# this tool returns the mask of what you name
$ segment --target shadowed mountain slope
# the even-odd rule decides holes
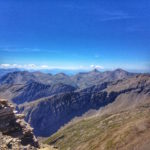
[[[108,82],[98,85],[82,90],[71,92],[59,94],[49,97],[40,99],[35,102],[24,104],[19,107],[20,111],[26,115],[26,120],[33,126],[35,130],[35,134],[41,136],[46,136],[50,135],[58,130],[62,126],[68,122],[76,116],[80,116],[86,112],[91,109],[98,109],[111,103],[119,101],[116,108],[116,106],[112,107],[115,110],[124,108],[133,108],[143,103],[145,104],[149,99],[150,87],[150,75],[139,75],[128,79],[119,80],[114,82]]]
[[[18,71],[14,72],[8,73],[0,78],[0,85],[9,84],[26,84],[28,82],[33,81],[45,84],[51,84],[62,83],[70,85],[73,85],[73,83],[68,75],[66,75],[62,73],[54,75],[50,74],[47,74],[39,72],[35,72],[21,71]]]
[[[69,85],[67,85],[60,83],[50,85],[46,84],[38,83],[40,82],[31,81],[25,84],[20,84],[8,85],[4,85],[0,86],[0,93],[1,97],[4,97],[9,99],[13,102],[17,104],[21,104],[25,102],[28,102],[36,100],[40,98],[45,97],[56,94],[60,93],[64,93],[74,91],[75,89],[75,88]]]
[[[0,97],[5,98],[15,103],[20,104],[26,102],[35,100],[39,98],[48,96],[64,92],[72,91],[76,89],[75,85],[73,85],[69,78],[70,77],[66,75],[60,76],[60,74],[57,75],[45,74],[38,72],[30,72],[24,71],[22,72],[17,72],[9,73],[4,76],[0,78]]]
[[[68,149],[75,150],[100,150],[98,149],[105,150],[112,150],[116,149],[121,150],[149,150],[150,142],[149,137],[150,139],[150,79],[150,75],[142,75],[115,83],[103,90],[111,93],[112,91],[120,93],[113,102],[102,108],[95,113],[89,116],[86,115],[79,118],[75,119],[71,122],[62,128],[44,142],[51,145],[55,145],[58,149],[64,150]]]
[[[84,73],[80,73],[74,76],[69,76],[63,73],[55,74],[57,75],[46,74],[39,72],[33,72],[21,71],[9,73],[4,76],[0,78],[0,96],[3,98],[9,99],[13,102],[18,104],[30,101],[36,100],[36,99],[64,92],[64,93],[70,91],[88,88],[88,87],[106,82],[127,78],[135,75],[136,74],[126,72],[126,71],[119,69],[118,69],[114,71],[104,72],[99,72],[98,70],[94,70],[90,72]]]

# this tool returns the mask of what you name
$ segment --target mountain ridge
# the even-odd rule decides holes
[[[139,75],[131,78],[118,81],[100,84],[99,86],[93,86],[93,87],[77,91],[69,92],[65,94],[64,93],[56,95],[50,97],[46,97],[38,100],[37,103],[32,102],[26,105],[21,105],[19,109],[26,114],[27,118],[26,118],[29,123],[36,129],[34,130],[40,129],[44,129],[37,132],[35,131],[36,135],[38,135],[42,134],[42,136],[46,136],[54,132],[66,123],[68,122],[75,117],[83,115],[86,112],[91,109],[98,109],[107,105],[114,102],[115,101],[123,95],[128,95],[134,100],[132,96],[132,95],[136,94],[135,100],[137,99],[138,101],[134,101],[134,103],[130,102],[129,103],[130,107],[135,103],[135,106],[142,102],[137,98],[145,92],[148,93],[149,91],[149,86],[150,76],[145,75],[143,76]],[[37,122],[41,122],[44,127],[40,127],[39,123],[37,127]],[[41,112],[40,115],[36,115],[37,112]],[[119,87],[118,89],[114,89],[114,87]],[[34,119],[33,115],[37,117]],[[129,93],[131,93],[131,97],[130,95]],[[27,113],[30,112],[32,113]],[[43,117],[43,122],[42,120]]]
[[[121,69],[118,69],[113,71],[100,72],[96,70],[85,73],[80,73],[74,76],[68,76],[62,73],[55,75],[44,74],[39,72],[34,72],[32,73],[24,71],[25,72],[17,72],[9,73],[0,79],[0,97],[8,99],[15,104],[18,110],[26,115],[26,121],[30,123],[34,127],[34,131],[36,135],[41,136],[48,136],[55,132],[62,126],[67,123],[72,119],[77,116],[81,116],[82,115],[91,109],[97,109],[115,101],[116,97],[122,93],[130,91],[137,87],[121,91],[114,91],[107,87],[112,87],[118,85],[125,80],[129,80],[135,78],[137,74],[127,72]],[[107,89],[106,91],[103,89]]]
[[[120,93],[116,98],[113,102],[101,108],[95,112],[89,115],[84,115],[78,118],[73,119],[72,121],[62,127],[55,133],[45,140],[45,143],[52,145],[62,150],[70,149],[75,150],[82,150],[84,149],[89,150],[93,149],[94,150],[112,150],[116,149],[121,150],[149,150],[150,143],[149,139],[150,135],[150,125],[149,127],[150,119],[149,115],[150,113],[150,75],[139,75],[132,78],[127,79],[114,83],[102,91],[112,92],[110,91],[118,92]]]

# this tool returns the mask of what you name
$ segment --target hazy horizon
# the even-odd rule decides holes
[[[18,72],[22,71],[35,72],[39,72],[43,73],[56,75],[57,74],[63,73],[67,75],[75,75],[79,73],[87,73],[92,71],[96,71],[95,70],[102,73],[108,71],[112,71],[121,70],[131,73],[147,73],[149,74],[150,72],[148,71],[142,70],[144,71],[140,70],[128,70],[120,68],[106,69],[93,68],[85,69],[61,69],[57,68],[45,69],[34,69],[18,68],[12,68],[0,67],[0,70],[3,71],[3,70],[7,72]]]

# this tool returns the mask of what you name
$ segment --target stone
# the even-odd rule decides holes
[[[32,129],[29,124],[24,121],[24,115],[22,114],[17,114],[17,111],[15,111],[13,106],[11,105],[13,104],[8,103],[8,101],[3,99],[1,100],[0,98],[0,150],[6,150],[10,149],[14,150],[18,149],[21,150],[25,150],[23,149],[29,150],[33,149],[35,150],[39,148],[39,144],[32,131],[33,131],[33,127]]]
[[[15,115],[16,119],[24,119],[25,115],[23,114],[17,114]]]

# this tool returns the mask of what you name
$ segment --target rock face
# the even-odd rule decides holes
[[[34,127],[34,133],[38,136],[47,136],[52,134],[57,131],[60,127],[69,121],[73,118],[77,116],[80,116],[90,109],[98,109],[98,108],[107,104],[115,100],[116,95],[118,94],[113,92],[109,94],[106,93],[108,92],[101,92],[101,90],[105,88],[107,85],[107,83],[101,85],[92,87],[84,90],[73,92],[64,93],[53,96],[48,97],[37,100],[37,101],[26,104],[20,105],[19,107],[19,111],[24,113],[26,117],[26,121],[30,123],[30,125]]]
[[[2,99],[0,99],[0,150],[6,150],[10,149],[17,150],[22,150],[26,149],[27,150],[34,149],[36,150],[39,146],[39,145],[32,131],[33,130],[29,125],[28,123],[27,123],[23,120],[24,116],[23,114],[16,114],[16,111],[15,111],[13,106],[6,100]]]

